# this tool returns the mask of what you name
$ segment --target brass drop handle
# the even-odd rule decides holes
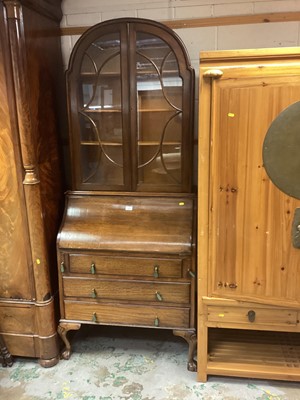
[[[256,317],[256,314],[254,310],[249,310],[247,315],[248,317],[249,322],[254,322]]]
[[[195,273],[191,270],[189,269],[188,271],[189,275],[193,278],[195,278]]]
[[[158,278],[159,276],[159,265],[154,265],[154,273],[153,274],[155,278]]]
[[[94,323],[98,322],[97,317],[96,311],[95,313],[94,311],[92,318],[92,322],[96,322]]]
[[[95,289],[96,288],[93,288],[91,294],[92,298],[96,298],[97,297],[97,293]]]
[[[159,325],[159,319],[156,315],[156,317],[154,321],[154,324],[157,328]]]
[[[90,270],[91,274],[95,274],[96,270],[96,268],[95,263],[92,263],[90,267]]]
[[[64,273],[65,271],[65,265],[63,260],[60,265],[60,269],[61,273]]]
[[[158,301],[163,301],[163,298],[161,294],[157,291],[156,292],[156,297]]]

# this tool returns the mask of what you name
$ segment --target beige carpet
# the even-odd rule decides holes
[[[215,377],[210,377],[206,384],[197,382],[195,373],[187,371],[186,367],[187,359],[187,344],[181,339],[173,336],[171,332],[154,330],[141,329],[97,327],[93,329],[84,325],[71,339],[73,352],[69,361],[62,360],[54,367],[47,369],[42,368],[36,360],[15,358],[13,366],[9,368],[0,368],[0,400],[54,400],[58,399],[87,400],[229,400],[300,400],[300,384],[296,383]]]

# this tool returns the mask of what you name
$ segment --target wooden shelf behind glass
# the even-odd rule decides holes
[[[138,144],[140,146],[159,146],[161,143],[158,141],[139,141]],[[124,145],[120,142],[107,142],[101,141],[101,145],[106,146],[121,146]],[[99,145],[99,141],[81,141],[80,144],[83,145],[93,146],[97,146]],[[169,142],[163,142],[162,144],[165,146],[169,145],[170,146],[181,146],[181,142],[173,142],[167,141]]]

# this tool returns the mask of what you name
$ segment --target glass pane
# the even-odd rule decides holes
[[[119,65],[115,64],[113,69],[111,69],[112,66],[107,64],[116,54],[120,55],[120,36],[118,32],[113,32],[113,33],[104,35],[100,37],[94,42],[89,47],[86,51],[82,60],[81,73],[87,74],[92,73],[97,73],[101,68],[104,72],[111,73],[119,73],[120,71]]]
[[[86,51],[83,57],[79,85],[79,107],[80,135],[82,175],[82,183],[93,183],[106,186],[123,184],[123,137],[121,95],[120,37],[118,33],[104,35],[95,41]]]
[[[155,185],[178,185],[181,181],[181,150],[180,146],[172,145],[165,145],[160,148],[160,146],[139,146],[139,160],[140,166],[138,172],[138,183],[141,184],[145,183]]]
[[[106,186],[107,185],[120,185],[123,181],[123,176],[122,163],[123,155],[121,146],[99,146],[85,145],[81,147],[82,180],[83,183],[92,183]]]
[[[138,150],[138,184],[148,184],[181,185],[181,172],[182,164],[181,157],[182,135],[182,99],[183,93],[182,80],[179,74],[178,63],[174,53],[166,42],[153,35],[137,32],[136,61],[137,101],[137,128]]]

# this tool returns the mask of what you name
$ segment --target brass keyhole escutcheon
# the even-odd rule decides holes
[[[159,325],[159,319],[157,316],[154,321],[154,324],[157,328]]]
[[[253,310],[249,310],[247,315],[248,317],[249,322],[251,322],[251,323],[255,321],[256,315],[255,311]]]

